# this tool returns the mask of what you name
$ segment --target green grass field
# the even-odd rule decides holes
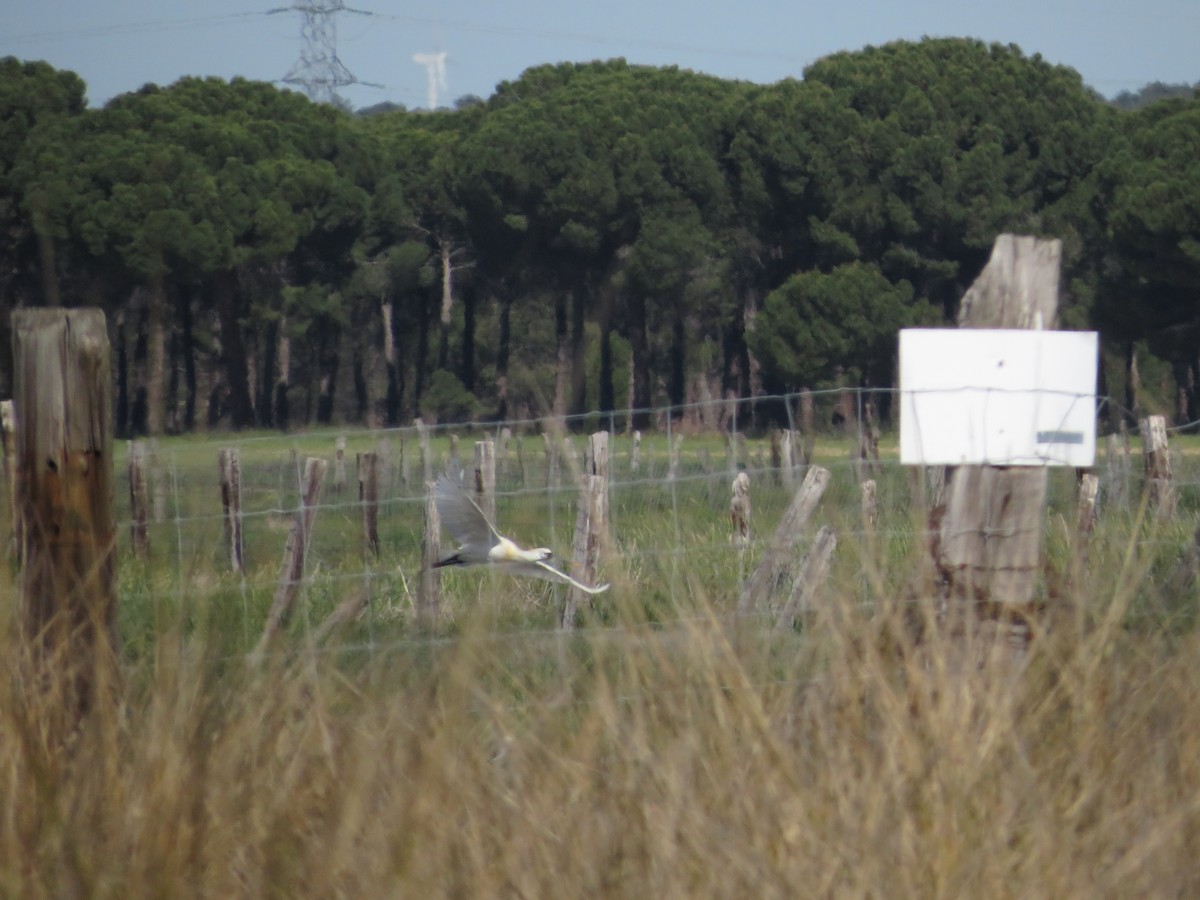
[[[414,439],[402,465],[395,434],[380,519],[382,556],[363,561],[356,502],[354,452],[378,449],[379,435],[347,434],[348,490],[323,493],[301,601],[271,655],[250,659],[271,602],[297,489],[296,458],[333,455],[335,431],[295,437],[239,437],[247,567],[244,577],[228,572],[217,483],[216,449],[235,442],[166,439],[159,447],[168,486],[167,520],[151,526],[151,559],[132,559],[127,522],[119,534],[121,675],[116,704],[102,706],[66,744],[52,739],[55,710],[25,669],[11,626],[0,661],[0,891],[9,896],[195,896],[1076,897],[1193,896],[1200,892],[1200,721],[1194,584],[1167,595],[1164,587],[1190,545],[1199,507],[1192,441],[1177,441],[1181,505],[1175,520],[1159,523],[1140,509],[1138,478],[1107,480],[1086,574],[1070,582],[1074,473],[1054,470],[1045,525],[1047,622],[1021,665],[968,663],[990,651],[930,631],[916,644],[910,624],[924,617],[920,493],[884,445],[878,531],[864,531],[849,440],[821,439],[815,456],[834,476],[812,526],[830,524],[840,536],[830,581],[799,631],[776,633],[770,613],[732,619],[741,574],[751,570],[789,497],[767,466],[766,442],[749,441],[754,543],[742,559],[728,537],[729,468],[719,439],[687,437],[677,478],[668,482],[665,439],[646,436],[639,473],[629,472],[627,438],[614,442],[611,555],[603,573],[613,582],[570,635],[556,629],[563,588],[472,571],[447,573],[440,621],[424,630],[413,622],[424,502]],[[571,478],[549,486],[539,434],[497,464],[500,528],[520,541],[569,553],[575,518]],[[361,617],[319,642],[314,629],[353,591],[368,599]],[[117,514],[129,518],[124,447],[117,455]],[[458,447],[468,466],[475,435],[463,434]],[[438,468],[449,451],[444,434],[433,443]]]

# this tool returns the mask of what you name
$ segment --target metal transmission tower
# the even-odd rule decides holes
[[[379,88],[383,85],[360,81],[338,58],[336,47],[336,13],[343,12],[372,15],[369,11],[347,7],[343,0],[295,0],[291,6],[271,9],[268,14],[297,11],[303,15],[301,33],[304,43],[300,58],[280,81],[284,83],[303,86],[308,97],[314,102],[346,105],[338,93],[338,89],[351,84],[363,84]]]

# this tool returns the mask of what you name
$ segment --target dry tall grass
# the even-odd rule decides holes
[[[669,627],[497,636],[482,625],[450,640],[394,646],[360,657],[302,648],[257,667],[220,655],[205,638],[163,627],[152,654],[126,671],[118,707],[97,711],[65,748],[44,739],[50,712],[27,682],[11,645],[0,657],[0,887],[5,896],[818,897],[1077,897],[1200,896],[1200,634],[1132,633],[1122,626],[1125,597],[1093,598],[1090,613],[1042,635],[1022,665],[964,665],[961,645],[935,636],[912,647],[901,609],[870,610],[835,600],[802,637],[704,617]]]

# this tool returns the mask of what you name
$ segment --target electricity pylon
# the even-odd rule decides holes
[[[344,0],[295,0],[291,6],[271,9],[268,14],[298,10],[302,15],[301,35],[304,42],[299,59],[280,80],[284,83],[302,86],[312,102],[346,105],[338,93],[339,88],[353,84],[361,84],[378,87],[382,85],[361,81],[342,63],[337,54],[336,13],[343,12],[371,15],[369,11],[346,7]]]

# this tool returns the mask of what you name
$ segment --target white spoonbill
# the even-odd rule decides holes
[[[509,539],[500,535],[458,480],[444,472],[436,483],[435,502],[439,517],[450,533],[461,545],[456,553],[435,563],[433,567],[484,565],[496,566],[515,574],[531,576],[572,585],[589,594],[598,594],[608,589],[608,584],[590,586],[583,584],[550,564],[554,552],[547,548],[523,549]]]

